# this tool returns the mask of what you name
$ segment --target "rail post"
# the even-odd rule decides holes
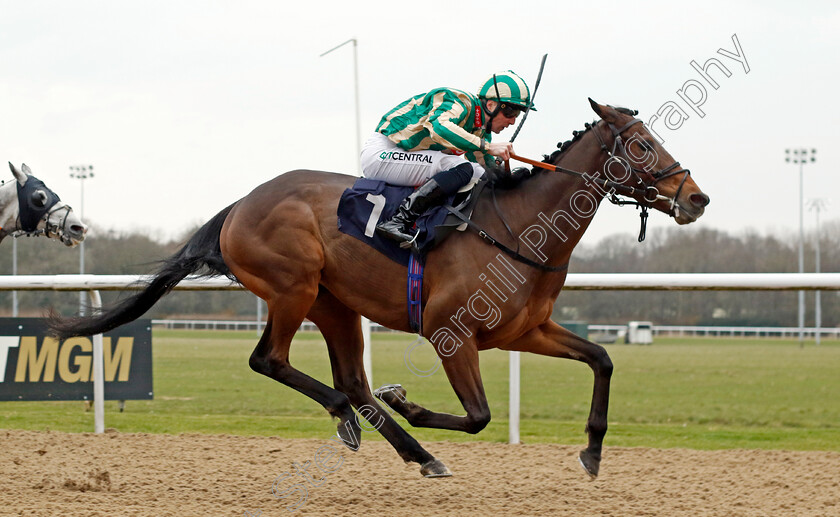
[[[520,444],[520,429],[519,425],[520,413],[520,351],[509,351],[509,444]]]
[[[94,407],[95,433],[100,434],[104,433],[104,369],[103,346],[103,334],[92,335],[93,349],[93,359]],[[95,290],[88,291],[91,304],[91,313],[95,313],[101,309],[102,303],[99,291]]]

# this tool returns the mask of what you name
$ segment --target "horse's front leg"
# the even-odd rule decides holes
[[[613,365],[605,349],[601,346],[581,338],[570,331],[549,320],[507,345],[499,348],[507,350],[524,351],[548,356],[575,359],[587,363],[594,372],[594,386],[589,417],[586,428],[589,438],[588,448],[580,453],[579,459],[586,472],[594,478],[598,475],[603,441],[607,428],[607,419],[610,381]]]
[[[443,366],[450,383],[466,411],[465,416],[434,412],[405,399],[405,391],[400,385],[386,385],[377,389],[374,394],[404,417],[413,426],[455,430],[474,434],[484,429],[491,419],[490,412],[483,386],[479,366],[478,351],[473,341],[467,341],[450,355],[441,357]]]

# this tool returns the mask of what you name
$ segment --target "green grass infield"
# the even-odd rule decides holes
[[[615,344],[606,346],[614,364],[606,446],[712,449],[840,450],[840,341],[824,341],[819,347],[808,341],[803,348],[790,339],[716,338],[657,338],[652,346]],[[122,432],[167,433],[222,433],[300,438],[327,437],[335,432],[335,424],[320,405],[293,390],[249,370],[248,358],[259,337],[254,331],[153,330],[154,401],[127,401],[125,411],[120,414],[115,401],[106,401],[106,426]],[[528,443],[586,444],[584,431],[592,389],[592,373],[584,363],[522,354],[521,442]],[[401,383],[408,391],[408,399],[439,412],[464,413],[441,368],[427,377],[416,376],[406,364],[406,351],[416,337],[394,333],[373,333],[374,384]],[[420,441],[508,441],[508,353],[495,350],[480,353],[482,375],[493,418],[487,428],[476,436],[457,432],[411,428],[402,418],[397,419]],[[80,402],[0,402],[0,428],[92,432],[94,415]],[[290,349],[293,366],[331,386],[332,382],[327,351],[320,334],[301,331]],[[410,355],[414,370],[431,370],[436,360],[431,346],[426,344],[415,347]],[[378,433],[365,434],[365,440],[382,440]]]

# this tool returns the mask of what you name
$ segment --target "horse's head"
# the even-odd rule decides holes
[[[7,206],[0,207],[0,211],[4,216],[0,224],[4,224],[2,234],[44,235],[59,240],[67,246],[74,246],[83,241],[88,228],[73,211],[71,207],[61,201],[59,197],[40,180],[31,174],[29,167],[23,164],[19,171],[13,164],[9,163],[10,168],[16,180],[15,184],[7,184],[8,194],[2,198]],[[16,185],[16,194],[11,192],[12,185]]]
[[[599,104],[589,98],[592,108],[610,131],[612,140],[611,147],[608,141],[602,140],[602,145],[610,155],[605,171],[610,180],[633,187],[644,193],[634,196],[637,200],[672,216],[678,224],[688,224],[699,218],[703,213],[710,200],[709,196],[703,193],[691,177],[688,169],[684,169],[660,144],[651,134],[640,119],[635,118],[636,112],[622,108],[617,109],[611,106]],[[596,131],[599,140],[604,138]]]

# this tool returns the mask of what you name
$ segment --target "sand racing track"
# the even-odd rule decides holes
[[[840,516],[840,453],[741,450],[707,451],[606,447],[600,478],[591,482],[575,461],[579,447],[555,445],[510,445],[494,443],[427,443],[427,448],[454,471],[454,478],[423,479],[416,465],[405,465],[385,441],[368,441],[355,453],[343,448],[330,457],[316,455],[329,440],[230,436],[224,435],[77,434],[0,430],[3,445],[0,451],[0,515],[41,516],[186,516],[381,515],[470,516],[474,515],[643,516],[821,516]],[[317,473],[316,461],[331,465],[332,473],[317,475],[317,487],[296,475],[282,476],[306,465]],[[305,493],[293,483],[307,487],[305,502],[291,514],[287,509]],[[289,490],[284,500],[272,496],[272,484],[280,477],[276,491]]]

